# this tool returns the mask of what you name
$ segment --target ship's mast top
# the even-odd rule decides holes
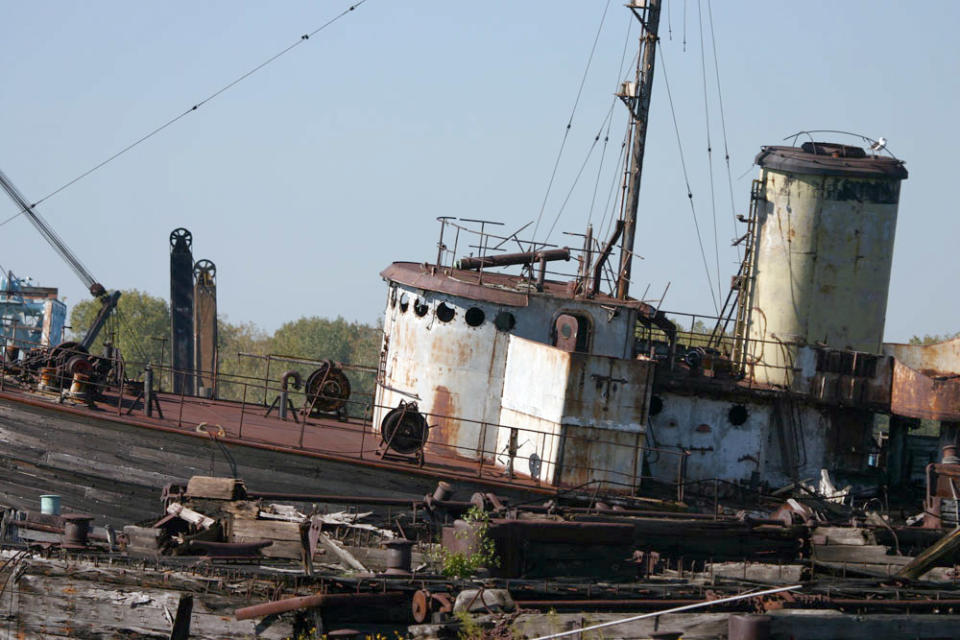
[[[630,110],[630,135],[632,142],[626,178],[627,186],[623,210],[624,225],[616,295],[622,299],[628,296],[630,282],[639,195],[654,69],[661,5],[661,0],[630,0],[627,6],[642,25],[643,30],[640,39],[640,51],[638,56],[635,82],[624,82],[618,95]]]

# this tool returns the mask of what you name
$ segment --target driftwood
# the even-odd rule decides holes
[[[204,529],[208,529],[216,523],[215,519],[186,507],[178,503],[174,502],[169,505],[167,509],[167,513],[178,517],[185,521],[200,527]]]
[[[329,550],[348,566],[361,572],[368,572],[367,568],[349,552],[324,533],[320,532],[317,540],[327,549]]]

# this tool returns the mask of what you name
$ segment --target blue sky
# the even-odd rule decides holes
[[[168,233],[178,225],[192,229],[196,256],[218,264],[220,309],[232,321],[253,321],[269,331],[304,314],[374,321],[382,311],[386,292],[377,273],[394,259],[422,261],[435,257],[438,215],[498,219],[513,229],[536,218],[606,0],[465,3],[426,1],[369,0],[354,12],[159,135],[41,205],[41,211],[107,288],[139,288],[164,298],[168,292]],[[853,1],[764,2],[712,2],[735,209],[745,212],[756,151],[801,129],[840,129],[888,139],[891,151],[907,161],[910,177],[903,185],[886,330],[887,340],[960,330],[960,301],[953,292],[960,273],[960,220],[955,212],[955,117],[960,87],[959,3]],[[14,2],[0,0],[0,60],[5,76],[0,98],[0,168],[35,201],[201,99],[344,9],[348,2]],[[707,313],[713,308],[688,204],[662,71],[658,65],[641,199],[634,292],[656,298],[671,282],[664,308]],[[714,161],[717,239],[713,236],[698,10],[707,18],[706,2],[668,0],[661,26],[663,51],[714,289],[718,248],[721,283],[736,270],[732,216],[708,23],[705,28],[708,104]],[[542,225],[551,224],[611,105],[630,15],[616,0],[609,9]],[[0,265],[62,290],[70,303],[88,297],[77,279],[22,217],[0,228]],[[565,242],[558,230],[583,231],[597,177],[599,155],[595,151],[550,241]],[[626,114],[617,104],[598,192],[607,193]],[[0,221],[15,212],[12,202],[0,202]]]

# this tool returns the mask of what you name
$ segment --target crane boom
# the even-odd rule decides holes
[[[85,350],[89,350],[109,316],[116,306],[121,293],[117,290],[108,295],[105,288],[95,279],[84,265],[70,250],[62,238],[56,233],[3,172],[0,169],[0,185],[7,194],[19,207],[41,234],[75,272],[93,296],[99,299],[102,305],[94,321],[79,344]]]
[[[0,169],[0,185],[10,198],[16,203],[31,222],[48,242],[53,247],[75,272],[88,289],[92,295],[98,298],[105,294],[105,289],[92,275],[79,259],[72,253],[63,240],[48,224],[4,173]]]

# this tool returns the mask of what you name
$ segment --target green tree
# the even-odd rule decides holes
[[[271,343],[272,353],[314,359],[327,359],[354,364],[371,365],[375,363],[376,351],[380,347],[378,342],[372,353],[369,334],[377,329],[358,322],[349,322],[340,317],[333,320],[314,316],[301,318],[295,321],[284,323],[274,334]]]
[[[271,337],[253,323],[232,324],[222,315],[218,320],[219,381],[217,393],[222,399],[245,400],[250,403],[271,402],[278,392],[279,380],[285,370],[292,369],[299,371],[304,382],[315,366],[273,361],[268,372],[266,355],[283,355],[311,360],[327,360],[375,368],[378,362],[381,337],[381,328],[338,318],[333,320],[316,317],[305,317],[285,323]],[[117,308],[91,349],[91,353],[101,353],[106,340],[111,340],[125,358],[127,378],[138,378],[145,364],[170,365],[170,311],[166,301],[137,290],[124,290],[121,295]],[[369,371],[347,368],[346,372],[352,388],[351,414],[359,416],[374,389],[375,375]],[[71,313],[72,340],[80,340],[100,309],[100,301],[88,300],[75,305]],[[172,383],[167,373],[157,376],[158,388],[170,390]],[[294,403],[303,403],[303,394],[294,394]],[[268,377],[270,382],[265,388],[264,379]]]
[[[922,338],[916,334],[909,339],[909,344],[914,345],[928,345],[948,341],[960,337],[960,332],[956,332],[958,333],[950,334],[935,335],[925,334]]]
[[[270,337],[254,323],[231,324],[222,316],[218,321],[218,355],[220,380],[217,391],[219,398],[238,400],[245,399],[250,402],[264,402],[264,396],[262,380],[266,374],[265,361],[245,354],[264,356],[270,354]],[[248,387],[244,397],[244,385]],[[268,398],[265,400],[268,404],[272,400]]]
[[[340,317],[333,320],[312,316],[285,323],[275,332],[270,342],[271,354],[315,360],[327,359],[349,365],[376,368],[378,362],[381,337],[380,327],[357,322],[349,322]],[[345,372],[351,384],[351,401],[348,405],[348,413],[357,416],[362,415],[374,389],[375,375],[368,371],[359,370],[348,366]],[[293,369],[300,373],[304,382],[315,367],[297,364],[279,365],[270,377],[276,379],[284,370]],[[294,399],[295,403],[304,401],[298,393]]]
[[[146,362],[160,363],[165,338],[170,336],[170,312],[166,301],[135,289],[122,291],[117,307],[91,348],[91,353],[97,354],[102,353],[104,342],[110,339],[120,351],[126,362],[126,377],[136,379],[141,373]],[[98,300],[90,299],[76,304],[70,314],[71,340],[81,340],[102,306]],[[168,359],[169,347],[167,343],[164,359]]]

